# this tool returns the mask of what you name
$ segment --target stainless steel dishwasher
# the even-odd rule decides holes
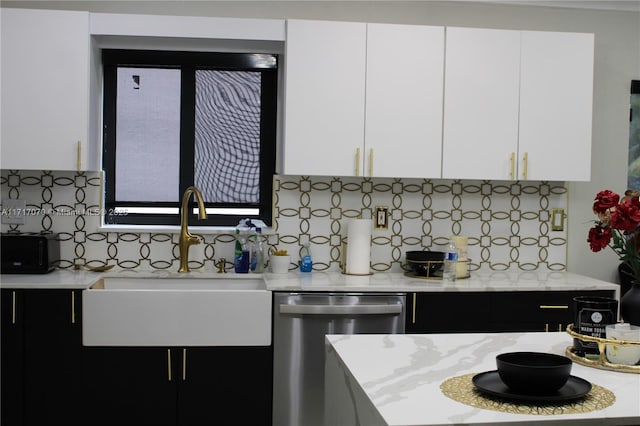
[[[324,335],[329,334],[389,334],[404,333],[405,325],[405,306],[406,296],[402,293],[285,293],[275,292],[273,307],[274,380],[273,391],[273,426],[319,426],[324,424]]]

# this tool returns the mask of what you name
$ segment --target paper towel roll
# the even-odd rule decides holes
[[[371,219],[352,219],[348,221],[347,234],[347,247],[346,274],[363,275],[370,273],[370,261],[371,231],[372,223]]]

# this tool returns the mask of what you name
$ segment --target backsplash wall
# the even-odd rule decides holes
[[[371,266],[373,271],[400,272],[406,250],[443,249],[451,234],[469,236],[468,252],[472,269],[565,270],[567,238],[566,231],[551,231],[551,208],[567,209],[567,192],[563,183],[545,182],[512,182],[289,176],[276,175],[274,179],[274,227],[267,237],[269,245],[288,250],[296,262],[303,243],[310,242],[315,270],[339,270],[342,240],[346,234],[346,220],[359,217],[370,218],[376,207],[385,205],[389,212],[387,230],[372,230]],[[50,231],[60,233],[62,268],[70,268],[76,263],[97,266],[112,264],[124,269],[178,269],[178,233],[108,232],[100,229],[100,174],[94,173],[1,170],[0,189],[4,209],[4,199],[24,199],[28,214],[24,225],[2,224],[2,232],[29,232]],[[226,269],[231,271],[235,237],[232,232],[200,234],[205,243],[190,248],[191,269],[214,270],[221,257],[226,259]]]

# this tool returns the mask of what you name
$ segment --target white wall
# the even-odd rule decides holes
[[[513,5],[499,5],[457,2],[403,1],[283,1],[279,2],[265,1],[191,1],[172,2],[168,1],[76,1],[58,2],[2,1],[2,7],[30,7],[54,9],[74,9],[101,12],[191,15],[258,18],[296,18],[420,24],[470,26],[475,27],[541,30],[595,33],[595,65],[592,167],[592,181],[588,183],[569,183],[568,255],[567,264],[570,271],[608,280],[615,280],[616,257],[610,252],[594,254],[589,251],[586,241],[587,232],[594,217],[591,212],[591,204],[594,196],[601,189],[611,189],[620,193],[625,190],[628,137],[629,86],[632,79],[640,79],[640,13]],[[572,166],[568,158],[567,167]]]

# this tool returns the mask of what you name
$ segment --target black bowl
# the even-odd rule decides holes
[[[445,253],[441,251],[406,251],[405,256],[408,268],[418,276],[434,276],[434,274],[442,268],[444,260]]]
[[[541,395],[553,393],[565,385],[570,376],[572,362],[569,358],[559,355],[535,352],[513,352],[496,355],[496,361],[499,377],[512,391],[523,394]]]

